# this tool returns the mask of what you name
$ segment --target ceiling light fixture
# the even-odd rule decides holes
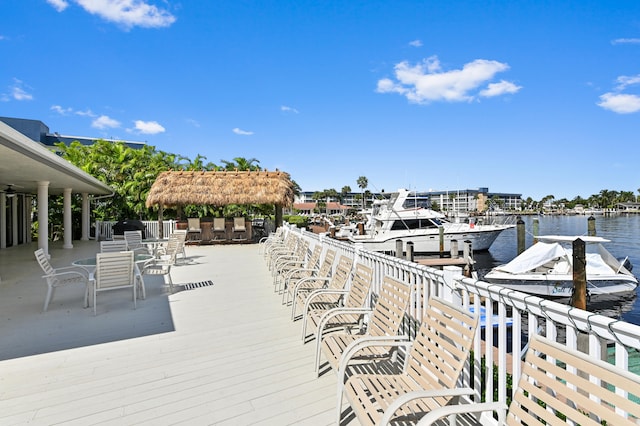
[[[15,196],[16,195],[16,191],[11,187],[14,185],[9,184],[4,192],[5,192],[6,197],[11,198]]]

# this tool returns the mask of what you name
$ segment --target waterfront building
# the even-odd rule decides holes
[[[100,139],[112,142],[122,142],[132,148],[140,148],[146,144],[145,142],[103,138],[96,137],[76,136],[64,135],[57,132],[52,133],[46,124],[39,120],[5,117],[0,117],[0,121],[6,124],[30,139],[34,141],[50,147],[54,147],[56,143],[62,142],[68,145],[73,141],[77,141],[84,145],[92,145],[96,140]]]
[[[487,187],[481,187],[477,189],[463,189],[440,191],[416,191],[416,197],[429,199],[434,209],[444,212],[471,213],[483,213],[487,211],[497,213],[519,211],[522,205],[522,194],[510,193],[490,192]],[[335,202],[359,211],[362,207],[362,192],[351,192],[335,197],[327,197],[326,202]],[[314,207],[308,206],[315,205],[316,201],[313,197],[316,191],[302,191],[296,198],[294,202],[294,209],[298,203],[313,211]],[[377,193],[365,192],[365,203],[367,207],[376,199],[388,197],[388,193],[384,192]]]

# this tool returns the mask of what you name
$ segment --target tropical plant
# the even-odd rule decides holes
[[[364,191],[368,186],[368,179],[364,176],[359,176],[357,180],[357,184],[360,189],[361,187],[362,195],[362,205],[363,211],[365,208],[365,200]]]

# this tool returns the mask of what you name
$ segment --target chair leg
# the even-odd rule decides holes
[[[84,309],[89,307],[89,288],[88,284],[85,288]]]
[[[46,312],[48,308],[48,306],[53,295],[53,292],[54,290],[52,286],[48,286],[48,289],[45,301],[44,303],[43,312]]]
[[[169,286],[170,288],[170,292],[173,293],[174,291],[174,287],[172,279],[170,273],[167,274]]]
[[[139,288],[140,292],[140,296],[142,299],[146,299],[146,291],[144,279],[142,273],[138,273],[140,274],[136,274],[136,284]]]

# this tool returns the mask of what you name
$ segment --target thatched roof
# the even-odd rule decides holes
[[[146,206],[162,205],[166,207],[185,205],[209,205],[222,206],[230,204],[272,204],[283,206],[291,204],[294,198],[293,184],[288,173],[277,171],[273,172],[261,171],[168,171],[160,174],[152,186],[146,200]]]

